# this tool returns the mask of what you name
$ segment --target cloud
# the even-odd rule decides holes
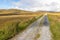
[[[33,11],[40,10],[53,11],[60,11],[60,0],[20,0],[16,2],[13,2],[14,9],[15,8],[16,8],[20,9]]]

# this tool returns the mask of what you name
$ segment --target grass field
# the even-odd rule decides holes
[[[21,32],[29,26],[29,25],[40,17],[41,17],[42,14],[36,14],[38,15],[34,14],[28,15],[30,14],[26,15],[27,14],[23,15],[24,14],[20,15],[10,15],[6,16],[8,15],[2,16],[0,16],[0,40],[6,40],[12,37],[18,33]]]
[[[60,14],[49,14],[48,16],[50,23],[50,29],[52,33],[52,39],[55,40],[60,40]]]

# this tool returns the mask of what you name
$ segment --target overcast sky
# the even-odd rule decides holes
[[[49,11],[60,11],[60,0],[0,0],[0,9],[10,9],[11,8],[20,9],[32,11],[42,10]]]

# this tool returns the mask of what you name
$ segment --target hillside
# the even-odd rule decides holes
[[[27,13],[31,11],[27,11],[16,9],[1,9],[0,12],[0,14],[13,14],[11,13],[16,14],[17,13],[18,14],[23,13]]]
[[[34,13],[40,14],[41,12],[42,14],[49,13],[55,13],[53,14],[59,13],[60,15],[60,12],[56,12],[50,11],[41,11],[39,10],[34,12],[30,11],[23,10],[15,9],[0,9],[0,14],[6,14],[9,15],[7,14],[11,15],[15,15],[19,14],[17,15],[22,14],[26,15],[24,14],[29,15],[31,14]],[[2,15],[0,15],[0,16],[1,16]]]

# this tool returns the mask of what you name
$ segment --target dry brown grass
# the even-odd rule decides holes
[[[26,15],[24,12],[24,14],[16,15],[12,15],[6,16],[8,15],[2,16],[0,16],[0,40],[4,40],[13,36],[17,33],[22,31],[23,30],[30,24],[41,16],[43,14],[30,14]]]

